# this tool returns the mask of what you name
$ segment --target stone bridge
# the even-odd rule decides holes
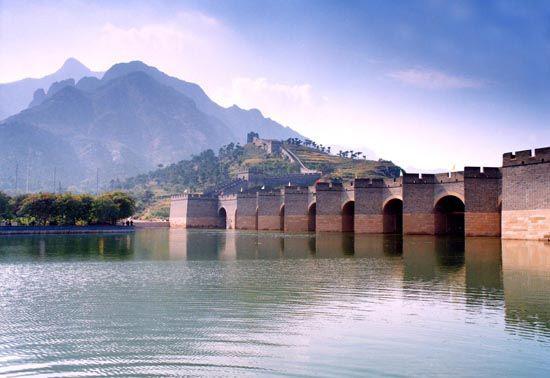
[[[466,167],[463,171],[439,174],[406,174],[396,179],[357,179],[346,185],[336,182],[319,182],[312,187],[289,186],[273,191],[264,190],[221,196],[184,195],[172,198],[170,221],[172,227],[203,228],[220,228],[250,230],[278,230],[286,232],[329,231],[374,234],[383,233],[424,234],[429,235],[452,234],[471,236],[503,236],[511,238],[549,239],[550,232],[550,148],[536,149],[533,156],[530,151],[504,154],[503,168],[489,167]]]

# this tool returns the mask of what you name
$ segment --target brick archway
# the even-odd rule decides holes
[[[309,206],[308,211],[308,231],[312,232],[316,231],[316,202],[314,202]]]
[[[280,221],[280,230],[283,231],[284,231],[284,219],[285,209],[285,205],[283,204],[280,209],[279,213]]]
[[[390,199],[384,204],[383,211],[383,233],[394,234],[403,234],[403,203],[402,199],[394,197],[395,198]]]
[[[354,216],[355,210],[354,212],[355,202],[353,201],[347,201],[342,208],[342,231],[345,232],[354,232]]]
[[[465,228],[465,220],[464,216],[465,208],[464,202],[458,197],[453,195],[447,195],[440,198],[436,203],[434,207],[435,235],[451,235],[464,236]]]
[[[219,226],[223,229],[227,229],[227,213],[225,208],[223,207],[221,207],[218,212]]]

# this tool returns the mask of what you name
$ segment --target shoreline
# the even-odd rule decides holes
[[[135,227],[131,226],[0,226],[0,235],[22,235],[45,234],[91,234],[114,233],[132,233],[135,231]]]

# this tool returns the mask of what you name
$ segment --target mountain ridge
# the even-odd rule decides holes
[[[102,182],[132,176],[152,169],[158,165],[175,162],[209,148],[216,149],[235,140],[244,142],[248,131],[258,131],[263,135],[284,139],[300,135],[293,130],[263,116],[258,110],[248,111],[237,107],[223,108],[210,99],[200,86],[167,75],[141,62],[118,64],[109,69],[102,78],[84,77],[77,81],[71,78],[51,83],[47,91],[38,89],[30,107],[0,122],[0,149],[9,146],[10,156],[0,156],[0,170],[12,173],[14,164],[25,171],[32,165],[35,179],[34,189],[40,189],[51,179],[52,171],[72,190],[85,190],[94,187],[96,175],[100,172]],[[14,133],[19,128],[33,143],[24,145],[28,150],[35,144],[40,152],[37,156],[16,148]],[[4,187],[15,178],[9,174],[0,178],[0,187]],[[71,159],[71,167],[77,160],[76,169],[64,170],[65,159]],[[59,155],[60,149],[67,151],[66,157]]]
[[[71,57],[67,59],[59,69],[53,73],[39,78],[26,78],[11,82],[0,84],[0,121],[19,112],[27,108],[32,101],[35,91],[41,88],[47,88],[55,82],[67,79],[72,78],[76,81],[86,76],[93,77],[101,77],[102,73],[93,71],[76,59]]]

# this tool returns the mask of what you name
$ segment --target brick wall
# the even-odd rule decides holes
[[[484,168],[482,173],[480,167],[466,167],[464,173],[465,216],[465,236],[500,236],[501,219],[500,214],[501,174],[499,168]]]
[[[530,151],[520,151],[515,154],[508,153],[503,155],[502,182],[502,237],[506,239],[550,239],[550,148],[536,149],[533,156]]]
[[[219,208],[224,208],[226,212],[226,229],[236,229],[236,221],[237,199],[237,195],[226,195],[224,196],[220,196],[218,204]]]
[[[285,205],[284,218],[284,232],[304,232],[308,231],[308,214],[310,198],[309,191],[307,187],[288,186],[284,188],[284,201]]]
[[[217,198],[210,198],[192,197],[188,197],[187,210],[186,228],[220,228],[220,219],[218,215],[218,202]]]
[[[187,201],[187,196],[175,196],[171,198],[170,211],[170,227],[179,228],[186,228]]]
[[[211,197],[203,197],[199,195],[185,195],[183,196],[174,197],[171,202],[170,215],[170,222],[172,227],[191,228],[220,228],[220,218],[218,215],[218,199]]]
[[[340,184],[318,183],[316,186],[316,231],[322,232],[329,231],[342,231],[342,216],[341,212],[342,202],[342,197],[344,193],[344,187]]]
[[[384,184],[382,179],[356,179],[354,183],[355,197],[355,233],[383,233],[383,218],[382,209],[384,197]]]
[[[421,179],[418,174],[405,174],[403,177],[403,234],[425,234],[432,235],[435,233],[433,208],[435,175],[424,174]]]
[[[283,202],[283,197],[281,192],[279,191],[274,192],[260,191],[257,198],[258,214],[258,230],[282,230],[284,227],[284,211],[281,215],[281,209]]]
[[[237,196],[236,228],[236,229],[251,230],[257,230],[257,197],[256,193],[238,193]]]

